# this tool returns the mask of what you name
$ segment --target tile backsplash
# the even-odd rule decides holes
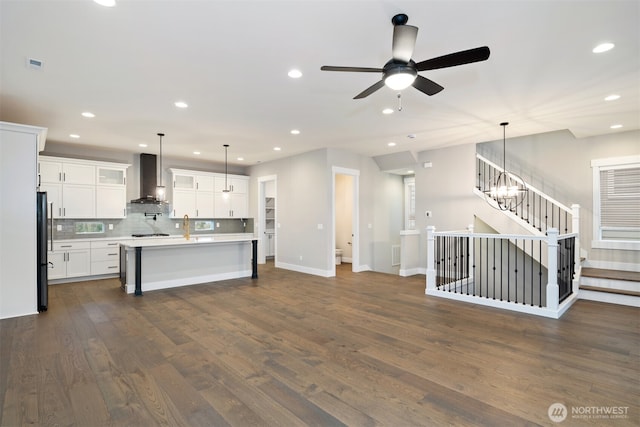
[[[123,219],[54,219],[53,239],[57,240],[117,237],[129,237],[133,234],[142,234],[165,233],[171,235],[180,235],[184,233],[183,224],[183,219],[170,218],[170,206],[166,204],[160,205],[127,203],[127,217]],[[252,233],[254,229],[252,218],[242,219],[204,219],[214,221],[214,230],[195,231],[195,218],[190,218],[190,235],[202,234],[235,233]],[[76,233],[76,226],[77,222],[104,222],[104,233]],[[197,221],[204,220],[198,217]],[[111,224],[113,229],[108,229]],[[57,231],[59,226],[61,230]]]

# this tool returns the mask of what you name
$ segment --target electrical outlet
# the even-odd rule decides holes
[[[56,224],[56,230],[58,231],[62,231],[62,225],[58,224],[57,226]]]
[[[216,228],[219,228],[220,227],[220,223],[218,221],[216,224]]]
[[[108,230],[113,230],[114,228],[113,224],[108,224]]]
[[[180,228],[180,224],[179,223],[175,223],[175,228],[178,229]]]
[[[323,228],[323,224],[317,224],[317,228],[318,230],[322,230]]]
[[[301,254],[299,257],[300,262],[301,261],[303,260],[303,256]]]

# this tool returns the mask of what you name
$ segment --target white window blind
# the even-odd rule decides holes
[[[599,159],[591,162],[594,169],[594,229],[595,247],[615,249],[640,249],[640,156],[632,156],[625,158]]]

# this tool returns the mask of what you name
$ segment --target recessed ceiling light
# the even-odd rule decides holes
[[[273,150],[276,151],[281,151],[281,148],[279,147],[274,147]]]
[[[195,155],[199,155],[202,153],[198,151],[194,151],[193,154]]]
[[[141,143],[140,142],[139,147],[145,148],[149,145],[142,143]]]
[[[94,118],[95,116],[96,115],[90,112],[86,111],[87,112],[83,112],[80,114],[84,117],[89,118]]]
[[[116,1],[114,0],[94,0],[94,2],[100,5],[107,7],[113,7],[116,5]]]
[[[394,142],[388,142],[388,144],[386,144],[390,147],[392,147],[396,146],[396,143]]]
[[[288,72],[288,76],[292,78],[297,78],[295,79],[302,77],[302,72],[299,70],[297,69],[293,69]]]
[[[80,138],[81,137],[77,134],[70,134],[69,137],[76,139]]]
[[[604,98],[605,101],[609,101],[618,100],[620,97],[620,95],[616,94],[612,94]]]
[[[392,114],[395,111],[391,108],[386,108],[382,110],[382,113],[386,115]]]
[[[602,53],[610,50],[614,48],[614,44],[609,42],[605,42],[600,44],[593,48],[592,52],[595,53]]]
[[[181,101],[178,101],[174,103],[175,106],[179,108],[187,108],[188,106],[189,105],[185,102]]]
[[[289,132],[293,135],[299,135],[300,133],[300,131],[298,129],[294,129]]]
[[[237,160],[240,161],[244,161],[244,158],[242,157],[237,157]]]
[[[613,129],[618,129],[623,127],[623,125],[621,124],[613,124],[615,125],[611,125],[610,128]]]

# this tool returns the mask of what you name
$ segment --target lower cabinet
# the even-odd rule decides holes
[[[93,241],[69,242],[54,242],[52,252],[48,252],[48,260],[49,264],[48,279],[52,280],[70,278],[83,277],[92,278],[89,276],[116,275],[119,273],[120,258],[119,257],[119,244],[129,240],[95,240]]]
[[[91,241],[91,275],[119,274],[119,241]]]
[[[91,274],[91,265],[90,242],[61,242],[53,244],[53,252],[48,252],[49,269],[48,274],[48,278],[52,280],[56,279],[87,276]]]

